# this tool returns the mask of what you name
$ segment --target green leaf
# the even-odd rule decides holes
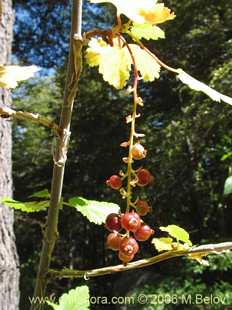
[[[3,198],[1,201],[1,203],[8,207],[16,210],[20,210],[20,211],[29,213],[34,212],[38,212],[46,210],[49,206],[49,201],[42,201],[22,202],[14,200],[10,198]]]
[[[191,246],[192,244],[189,238],[189,233],[187,231],[180,227],[176,225],[169,225],[165,227],[160,227],[160,230],[163,231],[168,232],[169,235],[174,238],[178,240],[176,241],[181,241],[185,243],[186,243]]]
[[[160,68],[159,64],[155,61],[155,59],[144,50],[140,48],[137,44],[129,44],[129,46],[132,52],[136,62],[138,71],[139,71],[144,81],[154,81],[154,79],[158,79],[159,78]]]
[[[165,38],[165,34],[163,30],[157,26],[150,24],[141,24],[133,23],[132,28],[131,26],[129,34],[131,33],[134,38],[139,39],[145,38],[144,39],[148,40],[153,39],[151,40],[156,40],[160,38],[164,39]]]
[[[232,151],[228,153],[223,155],[221,158],[221,161],[223,161],[231,157],[232,157]]]
[[[105,223],[106,217],[111,213],[118,213],[120,209],[118,205],[113,203],[96,201],[92,200],[88,200],[81,197],[74,197],[69,200],[68,205],[72,206],[70,207],[75,207],[83,216],[87,217],[89,221],[99,225]]]
[[[152,245],[153,243],[155,247],[158,252],[164,251],[168,251],[173,250],[172,245],[173,239],[171,238],[153,238],[152,241]]]
[[[90,305],[89,298],[89,288],[86,286],[81,286],[71,290],[69,292],[62,295],[59,300],[59,304],[58,305],[53,303],[49,301],[47,301],[48,304],[53,307],[54,310],[85,310],[89,309]]]
[[[181,80],[182,82],[183,83],[187,85],[192,89],[194,90],[203,92],[213,100],[219,102],[224,101],[224,102],[229,104],[232,105],[232,98],[229,97],[222,94],[211,88],[205,84],[199,81],[188,74],[181,69],[178,69],[179,75],[178,73],[177,78]]]
[[[47,189],[46,189],[36,192],[29,196],[31,198],[45,198],[50,199],[50,194]]]
[[[231,194],[232,192],[232,176],[231,176],[227,178],[224,185],[224,194],[225,196]]]

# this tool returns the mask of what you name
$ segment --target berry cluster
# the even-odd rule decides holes
[[[133,211],[123,214],[117,214],[113,213],[107,216],[105,227],[111,232],[107,237],[106,247],[115,251],[119,251],[118,257],[123,263],[127,263],[132,260],[139,249],[138,241],[144,241],[149,240],[150,236],[154,234],[154,232],[147,224],[143,223],[138,213]],[[126,230],[127,234],[119,234],[122,229]],[[130,237],[129,234],[130,232],[134,234],[134,237]]]

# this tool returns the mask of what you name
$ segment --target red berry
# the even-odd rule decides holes
[[[154,230],[149,227],[148,225],[144,224],[142,224],[138,230],[134,233],[135,238],[139,241],[145,241],[149,239],[152,234],[154,234]]]
[[[129,256],[133,254],[133,255],[137,253],[139,249],[139,246],[137,242],[134,238],[130,237],[126,237],[121,241],[119,249],[120,251],[121,252],[126,255]]]
[[[115,213],[112,213],[107,216],[106,221],[105,227],[110,231],[119,231],[121,228],[121,224],[120,217],[119,215]]]
[[[138,160],[140,160],[146,157],[146,154],[147,152],[143,146],[139,143],[135,143],[132,148],[132,155],[133,159]]]
[[[134,258],[134,254],[128,255],[127,255],[122,252],[120,250],[118,256],[120,260],[124,263],[128,263],[130,261]]]
[[[120,189],[122,185],[122,181],[120,177],[117,175],[112,175],[106,182],[107,185],[113,189],[117,189],[116,190]]]
[[[106,247],[113,250],[119,250],[120,244],[122,240],[121,236],[116,232],[114,232],[110,233],[107,237],[106,243]]]
[[[137,184],[142,187],[147,185],[151,183],[154,179],[154,178],[147,169],[142,169],[142,168],[138,170],[137,171],[138,182]]]
[[[134,212],[129,212],[131,213],[126,213],[121,216],[121,226],[126,230],[134,232],[137,231],[141,224],[141,220],[138,214]]]
[[[146,201],[142,200],[138,200],[136,203],[136,209],[137,213],[141,216],[144,216],[151,211],[151,208]]]

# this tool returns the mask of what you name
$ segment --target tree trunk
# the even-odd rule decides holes
[[[17,310],[19,302],[19,279],[18,258],[16,250],[14,233],[13,228],[13,211],[1,205],[0,206],[0,310]],[[6,196],[10,197],[12,193],[11,154],[11,126],[9,121],[0,118],[0,198]],[[1,9],[0,28],[0,64],[5,64],[10,63],[12,36],[13,15],[12,6],[12,0],[0,0]],[[11,99],[9,91],[0,89],[0,105],[9,105]]]

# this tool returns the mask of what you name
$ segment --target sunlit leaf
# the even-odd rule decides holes
[[[56,304],[50,301],[47,301],[48,305],[49,305],[55,310],[88,310],[90,306],[89,295],[89,288],[86,286],[80,286],[75,289],[71,289],[68,293],[63,294],[59,299],[59,304]]]
[[[183,83],[187,85],[192,89],[194,90],[203,92],[213,100],[219,102],[224,101],[224,102],[229,104],[232,105],[232,98],[224,95],[211,88],[205,84],[199,81],[188,74],[181,69],[178,69],[179,73],[177,76],[181,81]]]
[[[232,193],[232,176],[231,176],[227,178],[224,185],[224,195],[228,195]]]
[[[159,78],[160,68],[159,64],[153,59],[151,55],[148,54],[145,50],[141,49],[138,45],[134,44],[129,44],[130,47],[136,62],[137,68],[141,75],[144,81],[154,81],[154,79],[158,79]]]
[[[0,87],[5,88],[15,88],[18,84],[19,80],[20,81],[26,80],[34,76],[34,73],[38,71],[40,69],[35,65],[23,67],[14,65],[10,66],[4,66],[0,65]]]
[[[176,225],[169,225],[165,227],[160,227],[160,230],[163,231],[167,232],[170,236],[176,239],[178,240],[176,241],[181,241],[190,245],[192,245],[192,244],[189,238],[189,233],[187,231],[180,227]]]
[[[141,24],[133,23],[132,27],[130,29],[132,36],[138,39],[142,39],[143,38],[147,40],[153,39],[151,40],[156,40],[160,38],[165,38],[165,34],[163,30],[157,26],[155,26],[151,24]]]
[[[101,40],[92,39],[89,47],[86,52],[86,59],[87,63],[91,66],[99,66],[99,72],[103,75],[103,79],[113,86],[117,89],[120,89],[124,87],[130,75],[131,61],[129,56],[125,49],[121,48],[117,46],[104,45],[103,41]]]
[[[8,207],[16,210],[20,210],[20,211],[29,213],[34,212],[38,212],[46,210],[49,206],[49,201],[41,201],[23,202],[18,201],[8,198],[3,198],[1,202],[3,204]]]
[[[99,225],[105,223],[106,217],[111,213],[118,213],[120,209],[118,205],[113,203],[96,201],[92,200],[88,200],[81,197],[74,197],[69,200],[68,204],[72,207],[76,208],[76,210],[80,212],[83,216],[87,217],[89,221]]]
[[[159,3],[155,0],[117,0],[90,0],[90,2],[95,3],[112,3],[117,9],[117,13],[126,15],[129,19],[137,23],[142,24],[146,23],[155,24],[163,23],[163,22],[174,19],[175,15],[169,8],[165,7],[163,3]]]
[[[173,239],[171,238],[153,238],[152,240],[152,244],[153,243],[155,247],[158,252],[165,251],[169,251],[173,249],[172,246]]]

